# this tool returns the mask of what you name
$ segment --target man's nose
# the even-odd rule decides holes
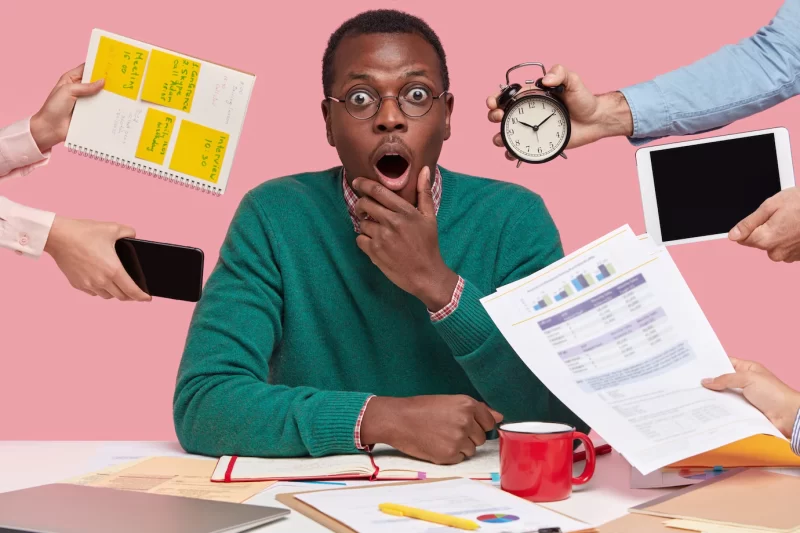
[[[373,127],[376,133],[381,133],[403,131],[407,131],[407,122],[406,117],[399,107],[399,103],[396,98],[385,98],[382,103],[373,123]]]

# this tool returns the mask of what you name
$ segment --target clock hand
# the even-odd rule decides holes
[[[538,131],[539,127],[538,126],[534,126],[522,121],[517,121],[521,124],[529,127],[533,129],[536,135],[537,143],[539,143]]]
[[[556,113],[554,112],[546,118],[539,124],[538,123],[537,129],[553,116]]]

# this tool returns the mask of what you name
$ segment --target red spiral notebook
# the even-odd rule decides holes
[[[424,461],[413,459],[390,447],[381,445],[375,447],[371,454],[336,455],[319,458],[289,458],[283,459],[225,456],[219,459],[211,479],[216,482],[245,482],[279,480],[283,481],[298,480],[355,479],[380,480],[403,480],[436,479],[451,477],[463,477],[489,480],[497,478],[499,470],[499,444],[497,440],[490,440],[478,448],[474,456],[454,465],[437,465]]]

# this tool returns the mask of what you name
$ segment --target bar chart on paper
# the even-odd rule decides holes
[[[566,299],[575,294],[594,285],[598,282],[613,276],[616,272],[616,270],[611,262],[604,260],[598,260],[594,257],[589,257],[579,265],[575,267],[574,274],[561,288],[552,294],[543,291],[534,297],[533,304],[529,309],[531,311],[538,311],[546,308],[555,302],[559,302]],[[536,293],[536,287],[528,290],[528,294]],[[550,279],[545,282],[537,286],[539,287],[550,282]]]

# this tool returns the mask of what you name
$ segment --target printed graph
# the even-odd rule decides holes
[[[519,520],[519,517],[514,515],[498,513],[492,514],[487,514],[476,517],[478,521],[489,523],[505,523],[514,521]]]
[[[596,272],[585,271],[572,278],[569,282],[565,284],[559,292],[553,295],[552,299],[546,295],[542,297],[534,307],[536,311],[543,309],[551,304],[565,299],[595,284],[596,282],[601,281],[614,275],[617,272],[611,262],[606,261],[598,265]]]

